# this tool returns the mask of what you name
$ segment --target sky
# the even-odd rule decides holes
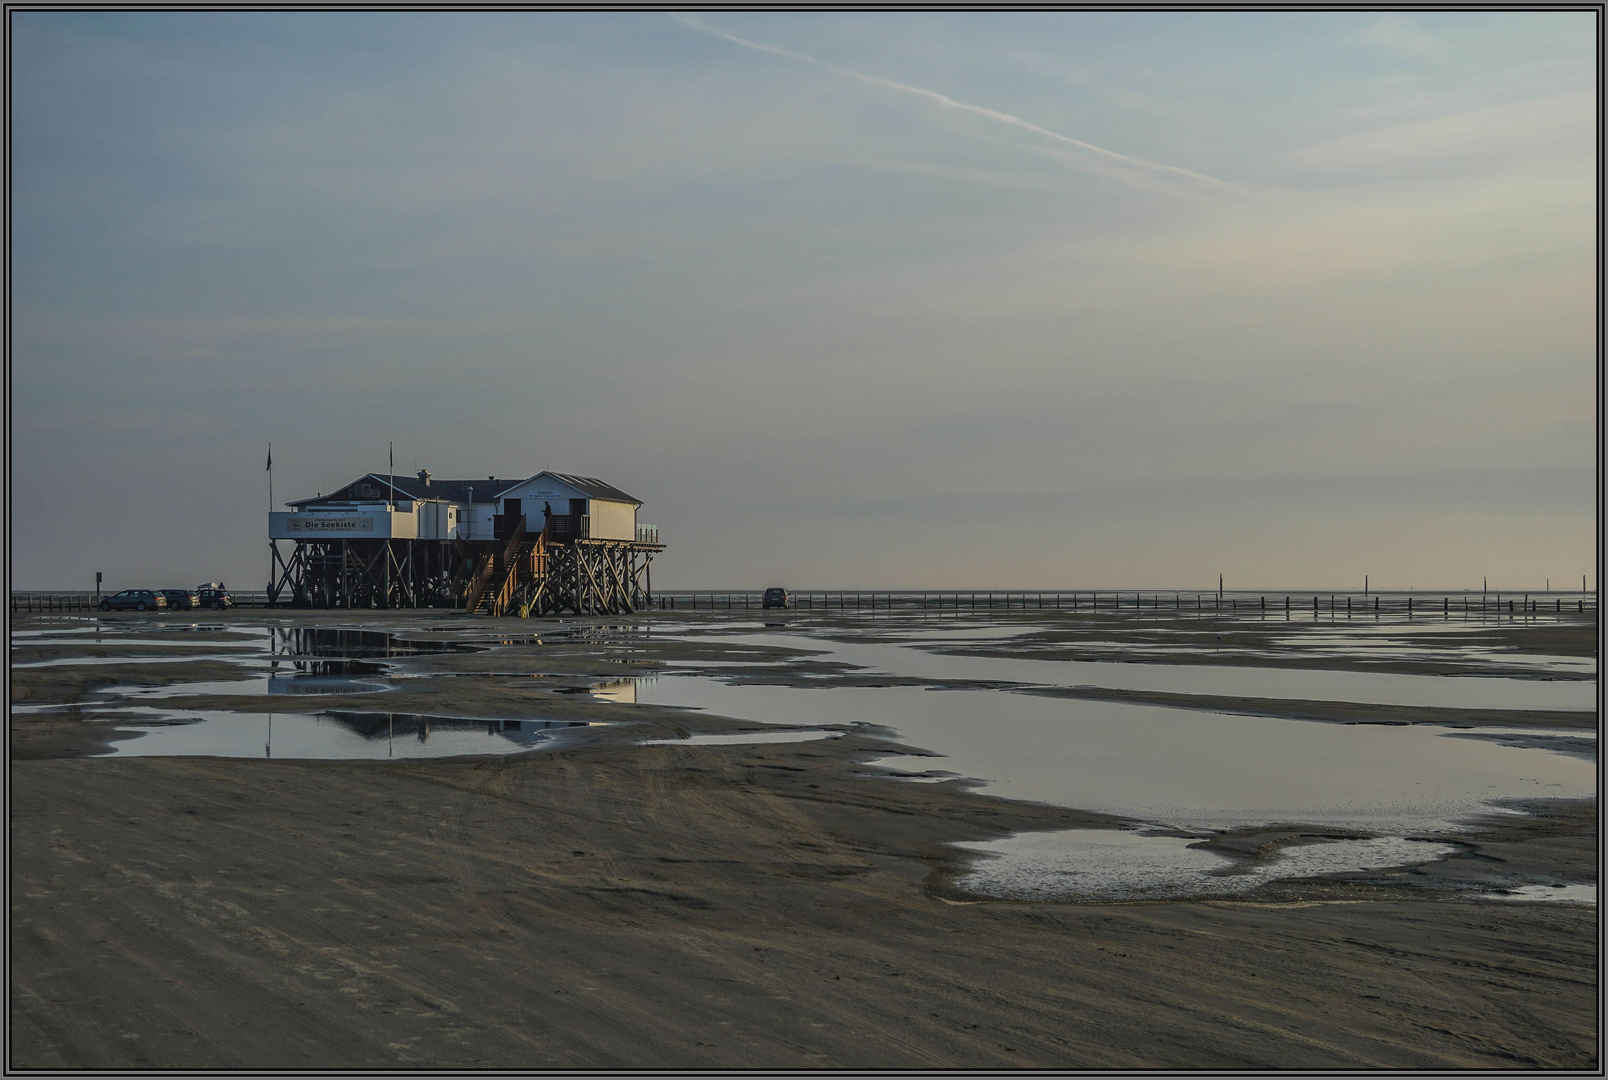
[[[1596,18],[1593,12],[562,13],[14,11],[11,20],[10,568],[13,588],[165,587],[221,579],[242,590],[266,585],[269,442],[274,501],[311,496],[388,466],[447,477],[590,474],[633,494],[669,548],[653,563],[657,588],[1180,588],[1326,588],[1531,589],[1597,585]]]

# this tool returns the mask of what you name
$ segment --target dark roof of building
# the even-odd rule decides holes
[[[630,503],[640,506],[641,501],[599,479],[546,471],[542,475],[549,475],[574,488],[578,489],[591,498]]]
[[[431,477],[427,482],[416,476],[397,475],[393,478],[384,474],[369,473],[328,494],[286,502],[294,507],[339,499],[345,501],[353,498],[352,489],[365,482],[378,487],[378,495],[364,498],[389,498],[385,490],[388,483],[393,485],[397,498],[467,502],[471,489],[480,496],[480,502],[488,502],[504,491],[531,478],[441,479]],[[598,479],[550,472],[536,475],[548,475],[582,492],[589,497],[641,505],[641,501]]]
[[[467,502],[471,487],[480,497],[480,501],[488,501],[501,491],[518,483],[521,479],[490,478],[474,479],[442,479],[431,477],[428,483],[416,476],[398,475],[392,478],[384,474],[369,473],[328,494],[287,502],[288,506],[299,506],[337,499],[353,499],[352,489],[365,482],[378,487],[378,498],[388,498],[385,485],[393,483],[397,498],[417,500],[435,499],[456,502]]]

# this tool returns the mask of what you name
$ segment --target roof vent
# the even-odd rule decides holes
[[[417,475],[419,479],[427,488],[430,484],[431,473],[426,469],[420,469]]]
[[[488,481],[495,481],[495,476],[488,476]]]

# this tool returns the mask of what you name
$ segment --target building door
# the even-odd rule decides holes
[[[587,513],[586,507],[587,499],[577,499],[573,498],[569,500],[570,505],[569,514],[576,516],[581,516]]]
[[[511,519],[516,519],[523,513],[522,508],[522,500],[518,499],[504,499],[504,513]]]

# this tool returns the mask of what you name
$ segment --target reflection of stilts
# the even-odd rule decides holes
[[[394,726],[394,714],[387,714],[388,718],[388,758],[393,756]]]
[[[267,741],[265,745],[265,756],[271,760],[271,751],[272,723],[273,715],[271,712],[269,715]]]
[[[429,717],[421,717],[418,733],[418,739],[420,743],[426,743],[429,736]]]

